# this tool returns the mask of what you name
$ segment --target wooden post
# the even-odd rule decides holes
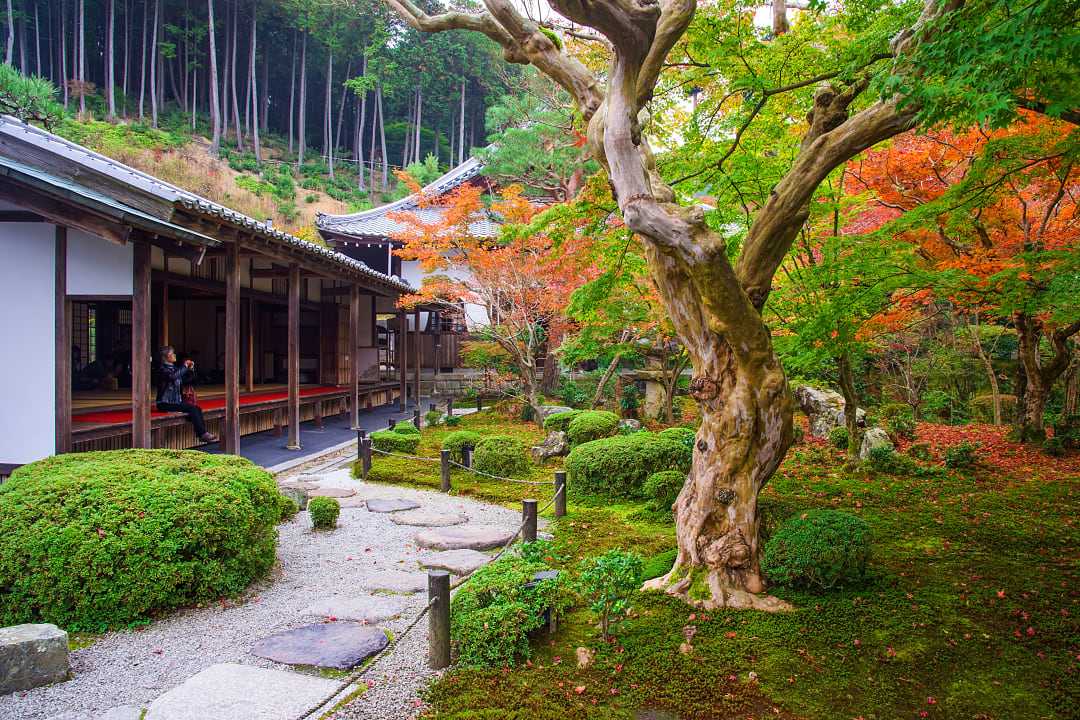
[[[467,468],[472,468],[472,462],[473,448],[467,445],[462,448],[463,462],[462,464]]]
[[[370,437],[366,436],[362,438],[361,446],[362,454],[362,478],[366,480],[371,469],[372,459],[372,442]]]
[[[416,428],[419,429],[421,428],[421,419],[419,407],[413,410],[413,423]]]
[[[247,350],[246,363],[246,389],[249,393],[254,392],[255,386],[254,372],[255,362],[255,345],[254,341],[256,321],[255,312],[255,301],[252,297],[247,300],[247,327],[246,346]]]
[[[358,452],[358,460],[362,460],[363,456],[363,441],[366,436],[366,430],[359,428],[356,429],[357,434]]]
[[[448,667],[450,663],[450,577],[448,572],[443,570],[430,570],[428,574],[428,592],[429,600],[432,604],[429,613],[429,663],[431,668],[436,670]]]
[[[140,238],[135,241],[133,251],[132,339],[132,448],[151,448],[151,367],[150,338],[151,308],[150,290],[151,278],[151,245]]]
[[[441,488],[442,493],[449,492],[451,488],[451,484],[450,471],[451,467],[450,462],[450,451],[445,449],[440,451]]]
[[[63,226],[56,226],[55,231],[55,417],[55,453],[71,452],[72,347],[71,338],[70,303],[67,298],[67,228]]]
[[[360,287],[353,283],[350,288],[349,323],[349,344],[351,360],[350,375],[350,427],[355,429],[359,428],[359,402],[360,354],[359,350],[360,342]]]
[[[162,283],[161,306],[161,329],[160,344],[163,346],[170,344],[170,301],[169,299],[170,285],[167,280]],[[165,271],[168,272],[168,262],[166,257]]]
[[[407,350],[407,334],[408,327],[407,314],[403,311],[398,311],[398,319],[400,336],[399,341],[399,362],[400,384],[399,409],[404,412],[407,408],[408,401],[407,394],[408,364],[407,359],[408,355]]]
[[[394,427],[396,423],[396,421],[392,415],[390,416],[389,416],[387,421],[388,423],[388,429],[392,430]]]
[[[439,376],[441,364],[440,359],[442,334],[441,315],[440,311],[434,311],[434,327],[435,331],[433,353],[433,376]]]
[[[225,405],[222,426],[221,445],[226,454],[239,454],[240,438],[240,417],[239,406],[240,384],[240,329],[241,321],[239,240],[235,239],[227,246],[225,260],[225,377]]]
[[[560,518],[566,515],[566,471],[556,471],[554,475],[554,489],[556,494],[554,500],[554,514],[556,518]]]
[[[537,539],[537,507],[538,501],[534,499],[522,499],[523,532],[522,537],[523,542],[535,542]]]
[[[300,291],[301,287],[299,266],[294,262],[289,268],[288,289],[288,358],[287,362],[288,372],[288,437],[287,450],[300,450],[300,396],[299,392],[300,338]]]
[[[449,417],[453,415],[453,398],[449,397],[446,401],[446,415]]]
[[[414,312],[414,331],[413,335],[414,339],[414,401],[418,409],[420,407],[421,389],[422,342],[420,319],[420,311],[418,307]]]

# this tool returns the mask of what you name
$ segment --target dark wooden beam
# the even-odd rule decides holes
[[[33,212],[14,210],[9,210],[5,211],[0,211],[0,222],[45,222],[46,218],[38,214]]]
[[[247,316],[246,353],[246,388],[247,392],[254,392],[255,386],[254,368],[255,358],[255,330],[256,324],[255,301],[249,297],[246,301]]]
[[[55,229],[55,413],[55,454],[71,452],[72,351],[70,302],[67,297],[66,275],[67,271],[67,228],[58,224]]]
[[[133,269],[132,318],[132,448],[151,448],[151,404],[150,400],[151,376],[150,330],[151,322],[151,246],[145,242],[136,242],[134,246]]]
[[[413,335],[414,341],[414,399],[418,408],[420,407],[421,389],[422,342],[420,319],[420,311],[417,307],[414,311],[414,331]]]
[[[155,281],[166,281],[175,286],[201,290],[221,296],[225,294],[225,284],[217,281],[154,270],[153,277]],[[241,288],[241,298],[252,298],[269,304],[286,305],[288,301],[286,297],[263,291],[246,288]],[[300,305],[303,310],[318,310],[319,303],[307,302]]]
[[[408,328],[407,315],[403,310],[399,310],[397,315],[399,331],[398,343],[399,343],[398,361],[400,377],[400,387],[399,408],[403,413],[407,408],[407,389],[408,371],[407,332]]]
[[[301,450],[300,435],[299,370],[300,362],[300,298],[301,282],[299,265],[294,264],[290,266],[288,286],[288,428],[288,450]]]
[[[16,205],[25,210],[41,215],[56,224],[78,229],[118,244],[127,243],[132,228],[100,215],[95,214],[86,209],[60,201],[5,179],[0,179],[0,199]]]
[[[360,366],[360,289],[358,285],[352,283],[349,287],[350,293],[349,316],[349,352],[351,360],[350,365],[350,427],[354,429],[359,428],[359,383],[361,371]]]
[[[223,419],[223,435],[221,439],[223,450],[230,454],[238,454],[240,441],[240,361],[240,326],[241,322],[240,291],[240,258],[237,244],[232,242],[225,260],[225,274],[226,286],[225,309],[225,411]]]
[[[162,301],[161,310],[161,323],[160,342],[162,346],[170,344],[170,302],[169,293],[170,285],[168,281],[160,283],[162,288],[161,297]]]

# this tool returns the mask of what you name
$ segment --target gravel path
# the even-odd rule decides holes
[[[272,633],[318,621],[301,613],[305,608],[334,594],[349,598],[364,593],[364,579],[386,569],[421,573],[417,560],[421,552],[411,540],[421,528],[395,525],[387,514],[372,513],[361,507],[343,507],[336,531],[314,534],[306,511],[279,527],[278,565],[271,578],[253,588],[243,601],[179,611],[140,630],[108,633],[87,648],[71,653],[72,681],[0,698],[0,720],[91,719],[116,706],[147,706],[152,700],[213,664],[226,662],[289,669],[248,653],[256,640]],[[426,666],[427,620],[423,621],[367,672],[370,689],[335,716],[341,718],[402,719],[414,717],[420,705],[416,695],[432,673]],[[396,497],[416,499],[423,508],[466,514],[470,524],[487,524],[516,529],[521,517],[516,511],[463,498],[412,489],[361,483],[341,471],[322,475],[324,485],[356,488],[359,498]],[[408,609],[397,619],[379,624],[397,636],[428,600],[424,592],[408,597]]]

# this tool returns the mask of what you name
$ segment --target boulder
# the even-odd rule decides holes
[[[863,435],[862,441],[859,451],[859,458],[864,460],[869,458],[871,451],[879,447],[886,447],[894,450],[894,446],[888,434],[884,429],[878,427],[874,427],[867,430]]]
[[[538,419],[540,423],[549,416],[557,413],[570,412],[574,409],[572,408],[564,406],[548,405],[544,405],[539,408],[541,417]]]
[[[832,429],[845,425],[845,402],[842,395],[833,391],[816,388],[804,385],[796,387],[794,391],[795,398],[803,412],[808,416],[810,435],[823,438],[827,436]],[[862,427],[865,423],[865,412],[860,408],[857,412],[857,424]]]
[[[569,451],[569,443],[567,433],[563,431],[551,431],[542,444],[531,447],[531,454],[533,459],[536,464],[542,464],[547,460],[554,457],[565,456]]]
[[[69,669],[67,633],[52,624],[24,624],[0,628],[0,695],[34,688],[66,680]]]
[[[642,429],[642,423],[636,419],[624,418],[619,421],[618,426],[620,432],[626,434],[641,431]]]
[[[281,494],[294,500],[300,510],[306,510],[307,506],[308,498],[307,490],[299,487],[283,485],[279,487]]]

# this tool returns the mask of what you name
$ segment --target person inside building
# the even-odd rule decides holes
[[[156,402],[158,410],[168,412],[183,412],[192,424],[196,435],[205,443],[217,442],[217,437],[207,431],[202,410],[197,404],[184,401],[183,392],[184,385],[193,385],[195,374],[195,365],[193,360],[189,359],[178,365],[175,350],[172,346],[163,346],[159,352],[160,366]]]

